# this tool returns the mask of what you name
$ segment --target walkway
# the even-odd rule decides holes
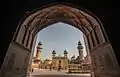
[[[36,69],[36,71],[35,69],[33,73],[31,73],[31,77],[90,77],[90,74],[68,74],[64,72],[66,71],[63,70],[59,71],[55,70],[49,71],[51,70],[38,69]]]

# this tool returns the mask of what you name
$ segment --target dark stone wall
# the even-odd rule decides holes
[[[112,45],[114,49],[114,51],[116,55],[119,62],[120,64],[120,52],[119,52],[120,50],[118,46],[119,46],[119,37],[118,39],[119,35],[119,31],[120,31],[118,27],[119,27],[119,23],[118,18],[120,13],[119,10],[118,5],[119,7],[118,3],[120,2],[110,2],[110,0],[106,1],[108,0],[102,1],[102,0],[100,1],[96,0],[98,1],[90,0],[41,0],[43,1],[39,0],[11,0],[13,1],[8,0],[5,5],[5,6],[1,7],[6,11],[2,11],[3,14],[1,15],[5,18],[1,19],[3,20],[3,25],[0,26],[0,31],[1,41],[0,46],[1,44],[0,49],[0,66],[2,65],[3,61],[9,45],[12,39],[14,33],[21,18],[25,15],[27,11],[30,11],[40,7],[44,5],[50,4],[53,3],[57,3],[61,2],[70,3],[79,7],[85,8],[86,9],[90,11],[94,14],[99,17],[99,18],[102,22],[109,38],[110,42]]]
[[[111,45],[109,44],[104,44],[95,49],[91,51],[91,55],[93,68],[95,76],[96,77],[119,77],[120,75],[119,67],[117,63],[116,64],[116,59],[114,58],[113,51],[111,48]]]

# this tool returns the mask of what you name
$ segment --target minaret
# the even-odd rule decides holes
[[[41,59],[41,55],[40,57],[42,50],[42,43],[40,41],[37,46],[37,50],[36,57],[37,59]]]
[[[78,43],[78,47],[77,47],[79,54],[79,62],[81,63],[83,60],[83,47],[80,41]]]
[[[56,53],[55,50],[53,50],[52,55],[52,57],[55,57]]]
[[[64,51],[64,57],[67,57],[68,52],[65,50]]]

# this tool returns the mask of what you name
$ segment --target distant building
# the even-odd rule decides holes
[[[68,71],[70,73],[90,73],[91,71],[91,66],[92,68],[91,63],[90,53],[89,55],[88,53],[86,57],[83,56],[83,47],[80,41],[79,40],[77,48],[79,53],[79,57],[78,55],[76,59],[74,54],[73,56],[72,56],[70,61],[69,62],[68,68],[69,66]]]
[[[41,69],[50,69],[52,62],[53,61],[49,59],[45,59],[41,65]]]
[[[79,40],[77,48],[78,50],[79,56],[75,57],[75,55],[72,56],[70,62],[68,63],[73,64],[82,64],[84,61],[83,51],[83,47],[80,41]]]
[[[67,54],[68,54],[66,50],[64,50],[64,56],[58,55],[60,56],[56,56],[56,54],[55,50],[53,50],[52,55],[52,69],[57,69],[55,70],[59,69],[66,70],[68,69],[68,58]]]
[[[72,56],[70,61],[70,59],[68,59],[68,55],[67,55],[68,53],[65,49],[62,57],[61,55],[56,56],[56,52],[57,51],[53,50],[52,55],[52,60],[48,59],[45,59],[43,62],[41,59],[42,45],[42,44],[40,41],[38,44],[36,48],[37,48],[36,55],[37,56],[32,58],[32,63],[31,67],[34,69],[35,68],[40,69],[44,69],[57,70],[61,70],[59,69],[63,70],[67,70],[69,72],[80,72],[78,73],[86,72],[90,72],[91,70],[92,65],[91,67],[91,61],[90,54],[86,54],[88,55],[85,57],[83,55],[83,47],[80,41],[79,40],[77,48],[79,53],[79,56],[75,57],[75,55]]]

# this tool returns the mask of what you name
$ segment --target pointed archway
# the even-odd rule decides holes
[[[84,39],[86,40],[85,42],[87,49],[90,53],[92,60],[93,69],[92,70],[94,73],[95,77],[119,77],[119,67],[111,45],[104,30],[102,23],[100,21],[95,15],[88,11],[82,8],[77,8],[68,4],[55,4],[47,6],[46,6],[42,8],[34,10],[23,18],[19,24],[14,35],[12,42],[11,42],[9,47],[1,69],[2,75],[4,75],[4,77],[10,76],[13,77],[19,74],[19,76],[25,74],[23,75],[27,75],[28,72],[29,74],[29,66],[31,58],[32,53],[33,55],[33,50],[37,35],[36,37],[36,35],[39,31],[48,26],[51,24],[58,23],[56,22],[61,22],[69,24],[77,28],[83,32],[84,34]],[[10,58],[12,54],[13,56],[14,54],[14,59],[12,58]],[[15,65],[12,68],[9,64]],[[7,63],[11,61],[13,61],[13,63]],[[11,67],[10,69],[7,69],[7,67]],[[16,74],[14,73],[15,71],[16,73]]]

